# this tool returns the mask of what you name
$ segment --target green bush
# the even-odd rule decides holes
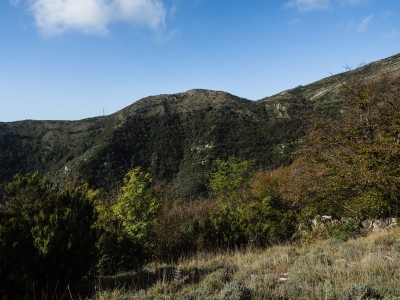
[[[212,234],[211,238],[218,244],[224,244],[230,246],[239,246],[249,244],[249,243],[262,246],[278,243],[284,240],[288,240],[293,235],[295,228],[295,222],[294,213],[282,202],[277,186],[277,180],[270,180],[266,178],[257,179],[257,185],[252,179],[252,188],[250,188],[249,181],[249,171],[250,163],[246,161],[242,162],[235,158],[231,158],[226,161],[218,161],[216,166],[210,184],[211,188],[217,195],[218,210],[211,216]]]
[[[328,226],[328,231],[330,236],[339,240],[346,241],[351,237],[356,237],[359,233],[359,227],[355,221],[354,219],[347,219],[342,223],[338,225],[332,226]]]
[[[242,285],[235,282],[228,282],[221,291],[219,295],[221,299],[228,300],[246,300],[251,299],[251,293],[250,289]]]
[[[357,285],[354,284],[350,285],[345,289],[343,293],[344,299],[352,300],[354,299],[367,300],[378,299],[382,299],[382,297],[378,292],[368,285]]]
[[[97,192],[89,189],[87,185],[75,185],[69,182],[62,186],[52,184],[49,180],[40,178],[38,173],[25,176],[18,176],[7,186],[6,199],[6,206],[1,208],[0,247],[1,276],[0,280],[1,292],[11,298],[18,296],[20,297],[28,292],[41,291],[46,290],[52,293],[56,288],[60,290],[67,285],[75,283],[88,273],[95,263],[96,259],[96,253],[95,249],[96,235],[93,226],[95,219],[94,201],[97,196]]]

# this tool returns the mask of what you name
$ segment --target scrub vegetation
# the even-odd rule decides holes
[[[73,123],[57,122],[0,124],[3,149],[0,160],[5,162],[2,176],[4,191],[1,195],[0,219],[0,296],[6,299],[61,298],[129,299],[321,299],[392,299],[399,294],[400,234],[393,221],[388,230],[367,236],[376,220],[395,219],[400,216],[400,76],[392,68],[399,56],[380,62],[341,75],[306,87],[299,87],[275,98],[253,102],[220,92],[196,90],[174,96],[150,97],[112,116]],[[331,108],[310,95],[313,90],[321,94],[334,86],[329,95],[336,97]],[[6,181],[12,172],[19,174]]]

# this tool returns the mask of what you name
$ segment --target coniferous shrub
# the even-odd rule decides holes
[[[83,276],[87,275],[94,264],[96,259],[95,245],[96,239],[95,231],[92,226],[95,221],[94,201],[97,196],[97,192],[88,188],[86,184],[76,185],[69,181],[63,186],[52,184],[49,180],[40,178],[38,172],[24,176],[18,175],[7,187],[6,198],[6,205],[1,208],[0,244],[1,250],[0,259],[2,272],[0,280],[1,292],[11,298],[24,295],[28,297],[29,293],[46,289],[50,292],[78,282]]]

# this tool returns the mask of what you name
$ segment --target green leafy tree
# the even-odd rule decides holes
[[[249,176],[251,168],[251,161],[241,160],[233,156],[225,160],[216,160],[214,164],[209,185],[210,188],[213,194],[225,198],[229,198],[235,196],[242,196],[246,190]]]
[[[131,239],[141,243],[146,244],[149,242],[150,229],[155,216],[160,206],[160,203],[153,193],[151,187],[152,180],[149,174],[141,171],[140,167],[137,167],[127,173],[126,177],[124,179],[124,184],[121,189],[121,194],[118,198],[118,202],[112,207],[112,209],[117,218],[121,222],[124,234],[125,234]]]
[[[235,157],[230,157],[227,161],[219,160],[215,161],[209,185],[211,191],[217,198],[218,210],[211,216],[211,222],[213,227],[212,232],[216,235],[213,239],[218,243],[222,242],[230,245],[241,244],[245,242],[246,238],[242,229],[240,226],[242,210],[244,205],[245,195],[247,189],[251,163],[248,161],[242,161]]]
[[[152,190],[152,180],[149,174],[142,171],[140,167],[137,167],[128,172],[124,179],[124,184],[121,188],[119,196],[116,197],[115,203],[108,204],[100,200],[96,206],[99,219],[96,226],[99,231],[99,238],[97,246],[100,256],[100,260],[98,265],[100,272],[111,273],[122,270],[135,269],[141,267],[151,255],[154,244],[153,232],[152,231],[160,205],[160,201],[154,194]]]

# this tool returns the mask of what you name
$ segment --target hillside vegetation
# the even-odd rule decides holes
[[[147,97],[112,115],[78,121],[34,121],[30,120],[0,124],[0,188],[4,186],[17,173],[23,174],[37,170],[42,174],[50,174],[52,178],[65,178],[65,167],[77,177],[82,178],[93,186],[109,189],[120,184],[125,173],[133,167],[140,166],[150,173],[157,180],[166,180],[175,184],[177,191],[187,196],[194,197],[205,193],[204,181],[215,159],[225,159],[231,156],[254,161],[256,166],[270,169],[290,163],[293,150],[297,148],[299,140],[303,137],[312,114],[323,116],[336,116],[343,108],[343,85],[353,73],[359,73],[368,80],[387,74],[396,77],[400,72],[400,54],[387,59],[369,64],[357,70],[336,75],[306,86],[302,86],[259,101],[250,101],[223,92],[203,90],[193,90],[178,94]]]
[[[4,183],[10,180],[17,172],[24,173],[35,170],[61,178],[65,175],[65,167],[75,176],[83,178],[93,186],[109,189],[120,183],[125,173],[133,167],[140,166],[149,172],[158,180],[174,181],[179,191],[184,194],[198,196],[205,192],[204,180],[211,167],[212,161],[218,158],[223,159],[233,155],[246,159],[255,159],[259,166],[274,167],[288,161],[288,154],[294,146],[294,142],[305,132],[299,116],[288,119],[271,119],[262,105],[221,92],[194,90],[185,93],[174,95],[163,95],[146,98],[111,116],[73,122],[27,121],[1,124],[1,138],[0,162],[5,165],[0,174],[0,182]]]
[[[172,264],[151,264],[138,273],[127,273],[105,278],[98,282],[98,291],[93,299],[103,300],[132,299],[190,299],[194,300],[255,299],[341,299],[345,300],[360,299],[400,299],[400,235],[399,228],[372,234],[366,237],[345,242],[337,239],[330,239],[303,246],[284,245],[271,247],[265,250],[223,251],[216,253],[200,253],[190,258],[184,258]]]
[[[379,298],[396,295],[397,290],[386,272],[376,267],[376,279],[369,279],[372,265],[362,266],[361,254],[379,252],[377,263],[387,267],[394,281],[398,279],[398,232],[384,239],[382,248],[359,247],[356,257],[341,257],[341,247],[349,247],[343,241],[369,233],[364,220],[400,217],[400,76],[397,56],[314,84],[289,91],[290,97],[253,102],[221,92],[194,90],[180,94],[146,98],[111,116],[74,122],[22,122],[2,124],[4,177],[16,168],[21,172],[6,183],[0,207],[0,295],[5,298],[30,299],[35,297],[60,298],[67,293],[72,297],[107,297],[108,293],[126,293],[119,290],[96,293],[94,280],[101,282],[118,274],[147,274],[146,291],[139,292],[137,287],[127,292],[130,297],[142,296],[185,297],[183,293],[194,293],[186,299],[218,298],[229,299],[273,298],[294,299],[301,297],[335,299]],[[329,238],[332,252],[311,248],[271,248],[280,250],[287,261],[261,267],[283,273],[281,280],[295,283],[288,286],[279,284],[261,269],[251,284],[246,266],[239,264],[205,271],[203,267],[192,274],[190,267],[174,267],[181,257],[197,257],[198,253],[212,253],[237,249],[263,249],[279,244],[307,244]],[[346,273],[334,264],[342,258],[349,271],[354,266],[360,277],[369,280],[362,286],[353,273]],[[329,219],[329,226],[315,226],[316,215]],[[142,267],[174,262],[152,273]],[[336,96],[331,108],[322,104],[327,94]],[[316,92],[321,98],[306,99],[306,90]],[[244,261],[262,254],[258,250],[243,256]],[[306,274],[302,265],[309,264],[317,269]],[[186,280],[195,285],[186,290]],[[241,278],[239,267],[244,269],[245,278]],[[167,281],[160,281],[160,273]],[[328,268],[334,275],[323,271]],[[385,281],[386,287],[378,286]]]

